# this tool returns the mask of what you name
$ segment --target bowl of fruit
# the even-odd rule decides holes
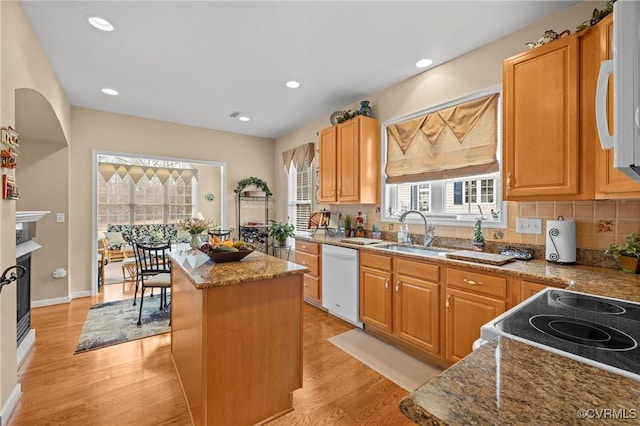
[[[234,242],[230,240],[221,241],[214,237],[214,241],[203,243],[199,248],[199,250],[208,255],[214,262],[218,263],[238,261],[242,259],[254,251],[254,246],[250,243],[243,241],[238,241]]]

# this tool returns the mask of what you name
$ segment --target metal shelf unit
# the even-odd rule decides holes
[[[269,238],[268,231],[270,227],[269,222],[269,196],[245,196],[241,194],[237,194],[237,211],[236,211],[238,235],[238,239],[254,244],[257,250],[269,254]],[[264,225],[255,225],[243,223],[241,217],[246,203],[260,203],[264,202]]]

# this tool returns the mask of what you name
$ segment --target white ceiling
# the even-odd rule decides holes
[[[244,134],[274,138],[343,107],[422,72],[414,66],[417,59],[432,57],[435,66],[572,5],[578,1],[166,1],[23,1],[22,5],[72,105]],[[86,22],[89,16],[101,16],[116,26],[113,32],[100,32]],[[242,122],[228,116],[233,110],[249,116],[252,121]],[[294,91],[283,84],[291,79],[299,80],[303,85]],[[117,89],[121,95],[113,97],[100,92],[105,86]]]

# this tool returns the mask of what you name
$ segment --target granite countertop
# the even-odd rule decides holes
[[[632,424],[640,419],[640,382],[611,373],[568,358],[557,355],[508,338],[501,337],[486,344],[402,400],[400,404],[400,411],[416,423],[423,425],[490,424],[547,424],[603,423]],[[620,419],[606,418],[603,409],[619,410],[619,415],[627,417],[626,423]]]
[[[324,238],[302,237],[296,237],[296,239],[313,242],[340,246],[397,256],[401,256],[418,260],[429,260],[436,261],[449,266],[468,268],[495,273],[505,273],[509,275],[526,279],[543,281],[561,286],[571,286],[571,290],[640,302],[640,275],[628,274],[616,269],[577,265],[564,265],[552,263],[542,259],[536,259],[528,261],[515,260],[501,266],[451,259],[441,255],[437,256],[423,255],[392,251],[379,246],[385,244],[396,244],[391,241],[382,241],[378,244],[361,245],[342,242],[340,238],[330,237]]]
[[[196,249],[172,251],[170,255],[174,266],[178,266],[190,280],[197,289],[203,289],[276,278],[289,275],[301,274],[311,271],[307,268],[260,252],[253,252],[240,261],[221,263],[215,263],[205,254]]]

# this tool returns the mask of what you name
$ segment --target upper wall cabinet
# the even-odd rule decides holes
[[[319,132],[319,153],[320,203],[347,203],[373,204],[378,203],[380,158],[380,132],[379,121],[362,115],[345,122],[323,130]]]
[[[580,143],[579,124],[579,39],[576,34],[509,58],[503,63],[504,135],[503,160],[503,184],[505,200],[548,199],[573,199],[593,197],[593,189],[587,194],[582,193],[588,189],[580,180],[581,159],[587,159],[588,148]]]
[[[601,148],[595,124],[595,99],[598,74],[601,62],[611,57],[611,31],[614,17],[610,14],[596,25],[580,32],[505,60],[503,71],[503,89],[504,109],[503,188],[505,200],[578,200],[620,198],[640,198],[640,184],[633,181],[612,167],[612,152]],[[609,122],[612,123],[612,91],[610,89]]]

